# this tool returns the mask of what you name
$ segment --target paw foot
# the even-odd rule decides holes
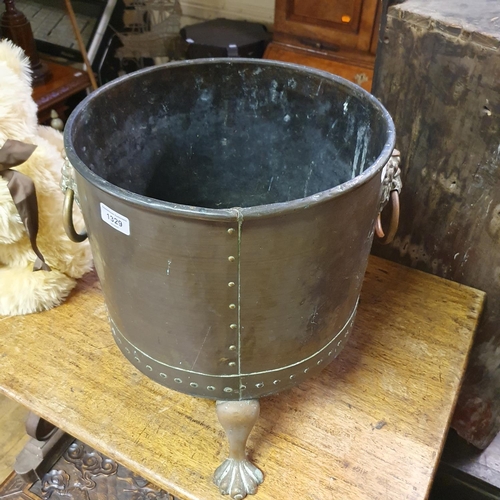
[[[256,494],[258,486],[264,481],[263,473],[254,465],[248,460],[237,460],[228,458],[216,470],[214,474],[214,482],[219,488],[222,495],[230,495],[233,500],[242,500],[249,494]]]

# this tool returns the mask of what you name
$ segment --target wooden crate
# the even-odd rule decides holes
[[[486,448],[500,427],[500,130],[500,9],[497,2],[478,0],[474,2],[451,2],[447,0],[409,0],[389,8],[383,40],[378,49],[373,88],[374,94],[381,99],[395,120],[397,133],[397,147],[401,150],[404,186],[401,198],[402,208],[400,229],[394,243],[389,248],[375,247],[375,254],[487,291],[487,304],[453,422],[454,428],[464,437],[478,447]]]

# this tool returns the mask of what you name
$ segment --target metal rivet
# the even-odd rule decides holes
[[[240,390],[242,391],[246,389],[246,386],[244,385],[240,385]]]
[[[234,330],[235,329],[237,329],[237,324],[232,324],[231,323],[230,328]]]
[[[320,365],[323,361],[323,359],[319,359],[321,360],[317,361],[317,365]]]
[[[165,378],[167,378],[167,375],[166,374],[162,372],[161,374],[160,372],[160,377]]]
[[[234,228],[230,228],[227,230],[228,234],[234,234],[235,230]]]
[[[229,256],[228,258],[229,262],[233,262],[235,261],[235,257],[233,256]]]
[[[126,347],[125,346],[125,351],[130,354],[130,349]]]
[[[278,378],[276,381],[275,379],[273,383],[276,385],[280,383],[281,382]]]
[[[122,340],[119,338],[116,339],[119,344],[122,344]]]
[[[150,371],[152,371],[152,367],[150,365],[146,365],[146,368]]]
[[[182,383],[182,380],[179,378],[174,378],[174,382],[178,383]]]
[[[229,366],[231,367],[235,367],[236,365],[237,364],[233,361],[231,362],[229,362]]]
[[[309,368],[305,368],[307,369],[304,369],[304,373],[307,373],[309,370]]]
[[[233,282],[229,282],[228,285],[230,287],[234,287],[235,285],[235,283]]]
[[[264,387],[264,383],[260,382],[262,383],[257,383],[256,386],[257,388],[261,388]]]
[[[196,388],[198,387],[198,384],[193,382],[191,382],[190,385],[191,387]]]
[[[289,379],[290,378],[292,381],[295,377],[295,376],[294,374],[290,375]]]
[[[225,387],[223,390],[225,391],[223,392],[229,393],[233,392],[233,389],[229,387]]]
[[[138,357],[134,357],[135,360],[139,363],[140,363],[140,359]]]
[[[328,354],[328,356],[331,356],[333,352],[334,351],[330,351]]]
[[[236,346],[234,345],[230,345],[229,348],[229,350],[233,351],[236,350]]]
[[[216,390],[215,389],[215,387],[213,386],[207,386],[207,390],[212,391]]]
[[[236,307],[236,305],[234,304],[230,304],[229,307],[230,309],[234,310]]]

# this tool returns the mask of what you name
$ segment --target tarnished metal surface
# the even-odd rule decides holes
[[[401,195],[402,211],[399,231],[391,246],[384,248],[374,247],[377,255],[486,291],[488,297],[482,321],[478,331],[452,425],[466,440],[483,449],[489,444],[500,428],[500,251],[500,22],[498,2],[486,0],[474,2],[450,2],[446,0],[408,0],[402,4],[389,8],[386,33],[377,53],[378,67],[375,74],[373,92],[387,106],[396,124],[398,135],[398,147],[401,151],[404,188]]]
[[[163,385],[198,396],[229,400],[256,398],[290,387],[326,366],[340,351],[352,327],[380,201],[382,173],[394,146],[394,129],[389,115],[373,97],[353,85],[327,73],[270,61],[222,59],[171,64],[130,75],[101,88],[80,105],[65,126],[66,153],[76,170],[77,187],[115,338],[124,355],[141,371]]]

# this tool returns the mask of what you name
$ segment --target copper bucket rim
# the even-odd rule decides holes
[[[359,86],[337,75],[317,69],[301,65],[272,60],[243,58],[208,58],[165,63],[140,70],[120,77],[98,88],[76,107],[68,119],[64,131],[64,145],[66,154],[71,164],[79,174],[96,188],[144,210],[159,212],[183,217],[206,220],[234,220],[235,217],[249,219],[271,216],[278,216],[315,206],[354,190],[368,181],[380,172],[388,162],[394,149],[396,137],[395,126],[390,114],[377,98]],[[75,122],[82,108],[111,88],[133,78],[139,78],[145,74],[170,68],[208,64],[252,64],[260,66],[272,66],[292,69],[299,73],[319,76],[337,84],[353,97],[366,101],[381,115],[387,124],[386,141],[379,155],[372,165],[355,177],[343,183],[323,191],[305,197],[283,202],[247,207],[236,207],[216,209],[179,204],[156,199],[134,193],[111,183],[96,174],[80,159],[73,146],[72,134]]]

